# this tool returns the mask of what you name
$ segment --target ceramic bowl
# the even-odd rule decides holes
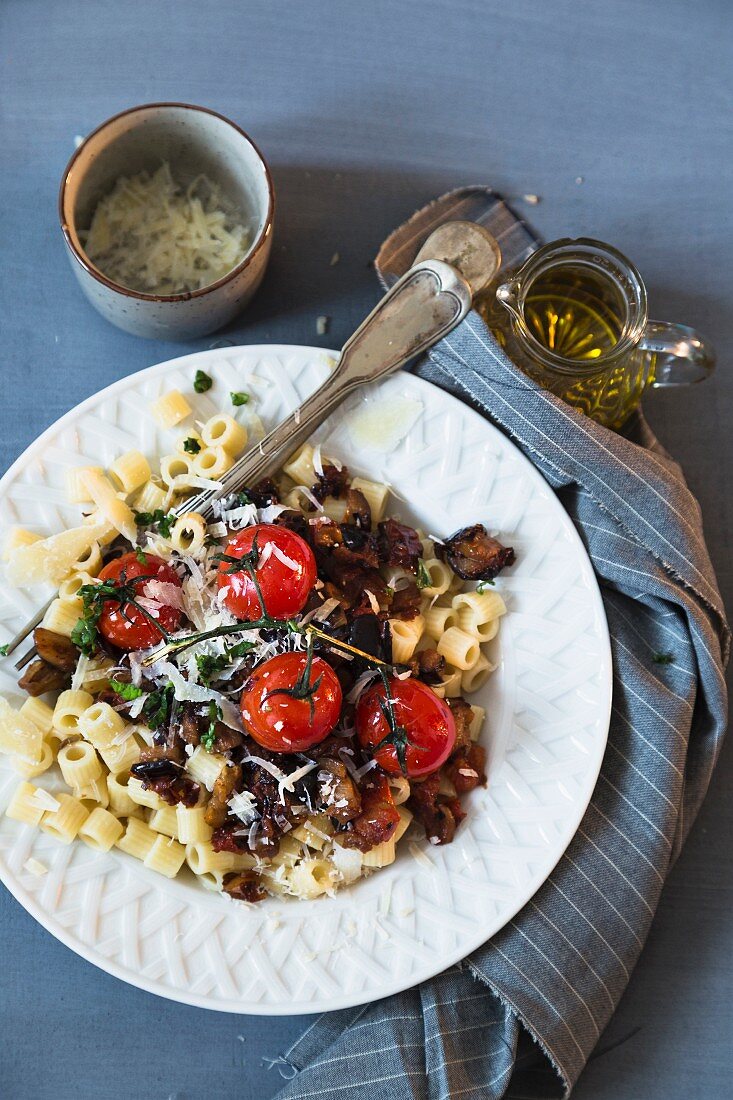
[[[67,164],[59,191],[59,216],[72,268],[87,299],[107,320],[126,331],[143,337],[176,340],[190,339],[213,332],[231,320],[251,299],[264,275],[272,244],[274,205],[274,190],[269,169],[259,150],[245,132],[227,118],[207,108],[178,103],[155,103],[132,108],[107,120],[84,140]],[[218,183],[231,202],[247,212],[254,235],[249,250],[241,262],[218,281],[194,291],[168,296],[142,293],[125,288],[109,279],[86,255],[79,234],[90,225],[96,205],[112,188],[119,177],[157,169],[163,161],[169,161],[174,179],[184,187],[201,173]]]

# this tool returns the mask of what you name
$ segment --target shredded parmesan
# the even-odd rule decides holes
[[[230,812],[236,816],[243,824],[250,825],[257,817],[256,801],[254,795],[249,791],[243,791],[233,795],[228,804]]]
[[[109,278],[133,291],[163,295],[173,295],[198,290],[222,278],[243,260],[252,242],[252,235],[220,194],[219,188],[204,176],[199,176],[184,192],[173,179],[167,162],[154,173],[141,172],[135,176],[119,178],[111,192],[97,204],[89,231],[83,234],[83,243],[88,256]]]
[[[277,558],[282,564],[293,572],[297,572],[299,569],[298,563],[287,555],[273,542],[268,544],[272,549],[271,551],[273,556]]]
[[[294,771],[286,776],[284,774],[278,782],[278,796],[280,802],[285,803],[284,793],[286,790],[292,793],[294,791],[295,783],[309,773],[318,766],[316,762],[311,762]]]
[[[32,857],[23,864],[25,870],[37,877],[41,877],[48,872],[48,868],[44,864]]]
[[[430,870],[434,869],[434,864],[416,842],[410,841],[409,848],[410,853],[418,864]]]
[[[90,662],[90,660],[87,656],[80,654],[71,682],[71,690],[76,691],[80,690],[84,682]]]
[[[365,594],[370,604],[370,606],[374,614],[377,615],[380,613],[380,607],[378,602],[375,596],[369,589],[365,589]]]
[[[45,790],[41,788],[37,788],[27,801],[39,809],[53,812],[61,808],[61,804],[55,797]]]

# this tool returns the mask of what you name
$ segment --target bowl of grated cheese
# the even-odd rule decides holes
[[[262,281],[271,249],[275,193],[267,164],[251,138],[233,122],[208,108],[178,103],[155,103],[132,108],[105,121],[79,145],[64,171],[59,194],[59,216],[71,266],[87,299],[107,320],[126,331],[143,337],[182,340],[202,336],[221,328],[243,309]]]

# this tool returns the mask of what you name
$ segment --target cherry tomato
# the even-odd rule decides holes
[[[413,678],[403,680],[389,678],[389,695],[396,725],[406,734],[406,775],[412,778],[423,777],[439,769],[453,750],[456,738],[455,722],[449,707],[428,686]],[[387,707],[385,686],[379,681],[360,696],[356,712],[356,729],[361,746],[372,748],[379,766],[388,774],[399,775],[402,771],[395,747],[392,743],[382,743],[391,733],[390,723],[382,708]]]
[[[340,684],[334,670],[321,658],[313,657],[309,668],[307,653],[293,652],[273,657],[254,670],[241,697],[241,709],[245,727],[254,739],[268,751],[286,753],[301,752],[321,742],[336,725],[341,711],[342,695]]]
[[[270,524],[258,524],[245,529],[229,541],[224,552],[226,557],[241,558],[251,553],[256,540],[258,562],[255,566],[255,573],[264,604],[263,610],[253,579],[245,569],[230,573],[233,563],[225,561],[220,562],[218,585],[225,606],[243,621],[257,621],[265,613],[273,618],[284,620],[294,617],[301,611],[317,578],[317,569],[314,555],[307,543],[297,534],[284,527]],[[274,547],[296,567],[284,562],[268,546]]]
[[[112,644],[120,649],[131,650],[148,648],[162,641],[163,635],[155,624],[159,623],[165,632],[172,632],[179,626],[182,615],[181,609],[163,603],[157,611],[157,616],[148,610],[149,618],[138,608],[127,602],[122,608],[120,603],[111,600],[105,602],[98,624],[101,634]],[[181,582],[175,571],[159,557],[145,552],[145,562],[139,560],[134,552],[130,552],[108,563],[99,574],[99,581],[111,581],[120,585],[130,583],[135,596],[144,596],[147,580],[155,579],[181,587]]]

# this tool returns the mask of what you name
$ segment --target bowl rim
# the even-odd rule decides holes
[[[134,300],[164,303],[180,302],[203,297],[225,285],[234,279],[252,263],[272,233],[275,207],[275,191],[269,166],[260,149],[247,132],[226,116],[210,108],[178,101],[160,101],[133,106],[106,119],[88,134],[69,159],[63,173],[58,193],[58,210],[60,225],[66,243],[73,257],[89,275],[112,291]],[[267,211],[263,225],[243,260],[218,280],[196,290],[173,295],[155,295],[135,291],[111,280],[98,268],[74,242],[71,230],[64,213],[66,193],[70,175],[87,142],[118,120],[128,115],[159,108],[177,108],[194,111],[213,116],[231,127],[251,146],[264,171],[268,195]]]

